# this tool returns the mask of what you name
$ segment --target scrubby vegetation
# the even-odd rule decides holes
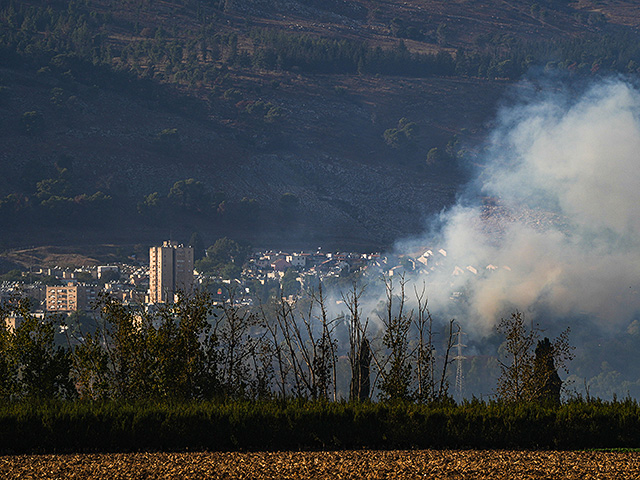
[[[243,309],[231,300],[216,307],[206,293],[198,293],[152,311],[133,309],[104,296],[98,305],[99,321],[69,326],[59,319],[36,320],[23,300],[3,305],[4,315],[17,314],[24,322],[0,329],[0,396],[0,450],[7,452],[171,450],[192,449],[441,448],[552,448],[635,447],[640,441],[640,405],[633,400],[606,402],[575,397],[561,404],[557,361],[571,359],[566,333],[555,341],[537,341],[536,332],[527,330],[519,312],[500,324],[505,337],[503,372],[495,400],[454,401],[449,391],[448,373],[455,323],[450,322],[446,349],[435,357],[432,336],[433,323],[423,294],[417,296],[417,309],[408,311],[403,285],[386,281],[387,300],[379,314],[383,330],[376,338],[361,319],[358,288],[343,296],[350,314],[337,320],[328,318],[321,289],[294,307],[283,300],[259,311]],[[338,329],[347,328],[347,363],[338,359]],[[338,394],[339,375],[348,376],[348,396]]]

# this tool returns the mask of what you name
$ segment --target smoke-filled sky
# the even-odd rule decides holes
[[[419,281],[426,280],[430,308],[443,311],[454,304],[457,319],[476,333],[489,333],[502,315],[516,307],[532,318],[541,312],[557,318],[585,314],[604,326],[626,327],[640,309],[640,89],[623,79],[604,80],[579,90],[566,88],[558,84],[522,84],[513,90],[528,92],[526,100],[516,100],[499,112],[495,128],[481,157],[476,179],[454,207],[442,213],[422,238],[403,241],[398,246],[399,251],[413,251],[420,245],[446,250],[446,257],[436,252],[428,261],[429,268],[437,261],[441,265]],[[462,292],[457,301],[450,300],[452,292]]]

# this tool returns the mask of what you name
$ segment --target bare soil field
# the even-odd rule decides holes
[[[427,450],[405,451],[362,451],[303,452],[203,453],[74,454],[70,455],[25,455],[0,457],[0,478],[13,479],[148,479],[203,479],[207,478],[262,479],[481,479],[619,479],[640,479],[640,454],[633,452],[587,452],[472,450],[447,451]]]

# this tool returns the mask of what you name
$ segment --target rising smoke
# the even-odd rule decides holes
[[[527,92],[526,99],[517,101],[499,111],[495,128],[482,155],[476,178],[455,206],[442,213],[422,238],[407,240],[398,244],[398,251],[415,253],[419,246],[430,247],[433,254],[422,258],[427,264],[418,280],[427,284],[430,308],[453,314],[466,328],[479,334],[488,334],[509,309],[518,308],[534,318],[542,313],[553,318],[585,316],[604,326],[627,327],[640,310],[640,90],[626,79],[614,78],[575,90],[555,85],[521,84],[514,90]]]

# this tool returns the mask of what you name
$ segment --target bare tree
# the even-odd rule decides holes
[[[349,396],[349,400],[365,400],[369,398],[370,394],[370,366],[372,357],[369,341],[366,336],[368,324],[368,319],[363,323],[361,320],[361,313],[359,301],[364,289],[358,290],[357,284],[354,282],[351,292],[342,295],[343,300],[349,312],[349,318],[347,323],[349,338],[349,358],[351,370],[351,378]]]
[[[228,290],[228,299],[222,305],[222,317],[218,325],[217,333],[220,344],[220,351],[221,377],[224,390],[227,395],[240,397],[246,394],[251,382],[251,373],[250,360],[254,353],[258,340],[252,333],[252,329],[260,326],[259,317],[255,314],[236,306],[233,288]]]
[[[454,329],[455,319],[451,319],[448,324],[447,339],[447,343],[445,348],[445,352],[439,386],[436,398],[433,400],[444,400],[448,395],[449,382],[448,381],[448,368],[452,361],[450,358],[451,350],[454,345],[454,336],[455,338]]]
[[[282,359],[279,369],[283,392],[290,390],[297,396],[304,396],[304,389],[309,388],[308,379],[304,374],[300,359],[299,359],[297,338],[301,337],[295,316],[294,310],[291,305],[281,296],[277,302],[275,313],[276,326],[272,327],[272,335],[281,342],[278,350]],[[286,370],[290,370],[293,375],[293,385],[289,390],[285,385],[286,377],[284,373],[286,363]]]
[[[423,402],[428,402],[433,400],[436,396],[435,367],[435,349],[433,343],[433,320],[427,307],[428,301],[425,294],[425,285],[420,292],[415,287],[414,289],[417,305],[416,315],[414,320],[414,324],[418,337],[418,342],[415,350],[417,383],[416,400]]]
[[[286,314],[288,310],[285,305],[277,304],[278,307],[282,306],[285,310],[282,313],[276,314],[276,321],[271,320],[262,305],[260,309],[263,323],[269,335],[269,342],[272,347],[273,356],[272,361],[274,364],[276,389],[281,399],[285,399],[288,392],[288,383],[289,373],[292,367],[291,363],[287,361],[287,357],[288,347],[281,333],[281,323],[279,315]]]
[[[293,305],[283,298],[280,299],[276,313],[276,326],[271,327],[271,334],[275,337],[281,336],[282,349],[280,354],[279,363],[284,359],[293,374],[293,389],[296,395],[316,399],[329,399],[331,387],[333,385],[332,398],[337,400],[336,379],[337,375],[336,366],[336,354],[337,346],[334,337],[336,322],[328,318],[326,307],[326,301],[321,288],[316,292],[310,292],[306,298],[296,304],[299,314],[295,315]],[[280,382],[283,381],[284,368],[280,366]]]
[[[328,398],[328,392],[331,385],[333,385],[332,394],[333,400],[337,401],[337,357],[336,353],[337,347],[337,342],[333,337],[336,324],[335,320],[329,320],[326,308],[326,301],[322,287],[322,283],[320,283],[317,292],[310,292],[312,300],[317,306],[320,312],[315,318],[320,321],[321,329],[320,339],[313,341],[313,327],[310,321],[307,325],[308,333],[313,345],[313,368],[315,372],[317,395],[321,398]]]

